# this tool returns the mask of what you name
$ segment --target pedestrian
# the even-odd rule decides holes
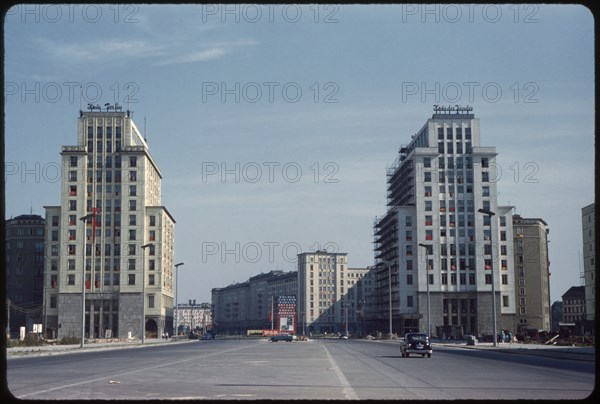
[[[508,334],[509,343],[511,343],[512,345],[513,341],[513,336],[511,331],[509,331]]]

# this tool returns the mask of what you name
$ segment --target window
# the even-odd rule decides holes
[[[76,211],[77,209],[77,201],[75,200],[69,200],[69,211]]]
[[[485,284],[491,285],[492,283],[492,276],[490,274],[486,274],[485,277]]]
[[[67,277],[67,284],[70,285],[75,285],[75,275],[73,274],[69,274]]]
[[[129,225],[136,225],[136,215],[129,215]]]
[[[133,170],[132,169],[129,173],[129,181],[133,182],[137,180],[137,171]]]
[[[448,278],[447,274],[443,273],[442,276],[442,281],[442,285],[447,285],[448,283]]]
[[[137,165],[137,156],[130,156],[130,167],[136,167]]]
[[[132,196],[136,196],[137,192],[137,186],[135,185],[130,185],[129,188],[129,195]]]
[[[75,270],[75,259],[69,259],[68,262],[68,270]]]
[[[413,296],[407,296],[407,307],[413,307]]]
[[[128,254],[131,255],[135,255],[136,253],[136,245],[134,244],[129,244],[128,247]]]
[[[130,200],[129,203],[129,210],[132,211],[136,211],[136,206],[137,208],[136,201],[137,200]]]
[[[77,171],[71,170],[73,171],[69,171],[69,181],[77,181]]]
[[[132,241],[136,240],[136,231],[135,229],[133,230],[129,230],[129,240],[133,240]]]
[[[128,259],[128,270],[135,270],[136,268],[136,260],[134,259]]]
[[[503,307],[509,307],[509,296],[505,295],[503,295],[502,298],[502,303]]]
[[[150,215],[149,218],[149,226],[156,226],[156,217],[154,215]]]
[[[407,285],[412,285],[413,283],[413,278],[412,274],[408,274],[406,280]]]
[[[489,182],[489,173],[487,172],[482,172],[482,182]]]
[[[154,295],[148,295],[148,307],[150,308],[154,308],[155,303]]]
[[[149,278],[148,284],[151,285],[155,285],[155,276],[154,274],[150,274],[148,280]]]
[[[502,280],[502,284],[504,285],[508,285],[508,275],[504,274],[503,274],[501,278]]]
[[[431,167],[431,158],[429,157],[425,157],[423,161],[424,167],[429,168]]]
[[[410,216],[406,216],[405,219],[405,226],[410,227],[412,226],[412,217]]]
[[[135,274],[129,274],[128,277],[128,285],[135,285]]]
[[[425,211],[432,211],[432,201],[430,200],[426,200],[425,203]]]

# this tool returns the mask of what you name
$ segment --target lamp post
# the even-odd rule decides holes
[[[423,243],[419,243],[418,246],[421,247],[425,248],[426,256],[426,269],[427,299],[427,333],[429,337],[430,335],[430,320],[431,316],[430,311],[430,297],[429,274],[429,267],[428,260],[429,250],[429,246]]]
[[[85,224],[87,220],[94,217],[96,214],[92,213],[79,218],[83,225],[83,229],[82,233],[83,239],[83,249],[82,253],[83,257],[82,264],[83,262],[82,271],[82,319],[81,338],[80,347],[84,349],[85,329],[85,284],[86,250],[86,231]]]
[[[380,261],[388,267],[388,285],[389,311],[389,315],[388,313],[389,319],[389,338],[391,341],[392,337],[392,293],[391,272],[391,268],[392,262],[385,260],[381,259]]]
[[[482,209],[478,209],[478,213],[489,216],[490,222],[490,259],[491,263],[490,267],[491,273],[491,282],[492,286],[491,288],[492,292],[493,328],[493,346],[497,346],[496,309],[496,303],[495,286],[493,264],[493,232],[491,218],[496,214],[490,210]]]
[[[142,252],[142,339],[141,341],[143,345],[145,342],[145,308],[146,304],[145,295],[145,282],[146,284],[145,275],[145,249],[149,247],[154,246],[154,243],[149,243],[141,246]]]
[[[184,265],[183,261],[175,265],[176,286],[175,295],[175,315],[176,319],[175,326],[175,331],[174,335],[178,336],[178,267]]]
[[[191,318],[190,333],[193,337],[194,331],[193,332],[194,319],[194,308],[196,304],[196,300],[195,299],[193,300],[189,299],[189,306],[191,306]]]

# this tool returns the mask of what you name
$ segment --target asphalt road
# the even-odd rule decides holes
[[[307,399],[420,399],[424,400],[487,399],[535,399],[572,400],[586,398],[593,392],[595,380],[595,362],[589,362],[453,347],[435,346],[432,358],[411,357],[402,359],[397,344],[354,340],[323,340],[304,342],[269,342],[265,340],[217,340],[167,344],[129,349],[114,349],[72,353],[59,355],[8,358],[6,372],[8,394],[20,399],[101,399],[204,399],[208,400]]]

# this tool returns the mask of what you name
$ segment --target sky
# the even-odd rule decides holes
[[[542,218],[550,228],[551,301],[558,300],[572,286],[580,286],[582,243],[581,208],[594,202],[594,103],[593,14],[580,5],[410,5],[76,5],[16,5],[4,14],[4,82],[5,218],[31,213],[44,215],[44,207],[60,204],[60,147],[76,144],[78,114],[89,104],[117,103],[133,112],[134,121],[147,138],[149,149],[162,174],[162,202],[176,219],[175,262],[185,262],[178,270],[178,302],[211,302],[211,288],[224,287],[273,270],[296,271],[296,254],[317,249],[348,253],[349,267],[373,266],[373,222],[386,212],[386,169],[394,162],[400,146],[407,143],[433,114],[433,104],[471,106],[481,124],[481,146],[497,147],[499,205],[512,205],[522,217]]]

